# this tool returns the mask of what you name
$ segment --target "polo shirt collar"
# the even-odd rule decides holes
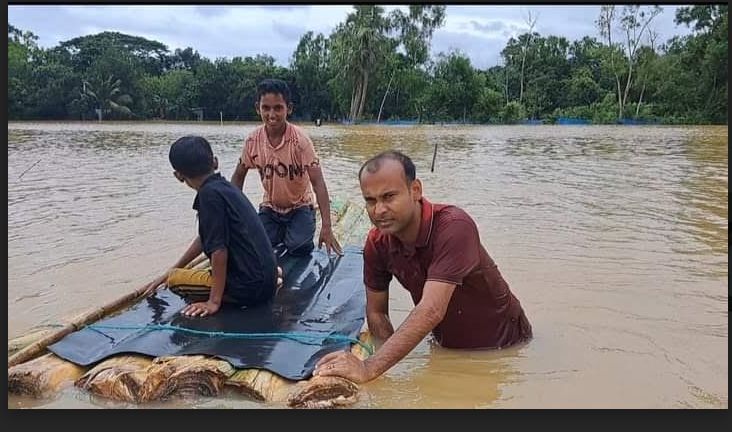
[[[404,244],[399,240],[395,238],[396,241],[392,243],[392,251],[394,252],[401,248],[409,252],[413,253],[415,248],[422,248],[427,246],[431,237],[434,223],[434,207],[432,203],[424,197],[420,200],[421,210],[421,216],[420,227],[416,241],[412,247]]]

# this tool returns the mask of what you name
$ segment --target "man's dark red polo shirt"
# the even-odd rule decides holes
[[[444,320],[432,332],[439,345],[449,348],[496,348],[505,347],[530,338],[532,333],[530,324],[523,311],[519,301],[512,293],[495,264],[481,244],[476,224],[466,212],[456,206],[433,204],[424,197],[421,201],[422,211],[421,225],[415,245],[402,244],[400,240],[375,228],[370,231],[364,249],[364,282],[368,288],[380,291],[388,290],[392,275],[409,291],[415,304],[421,300],[424,284],[429,280],[456,284]]]

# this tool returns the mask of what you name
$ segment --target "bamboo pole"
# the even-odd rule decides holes
[[[145,295],[146,288],[146,284],[132,292],[110,302],[96,309],[79,316],[70,323],[64,326],[60,329],[32,343],[14,354],[8,358],[8,368],[30,360],[41,354],[50,345],[57,342],[66,336],[118,310],[135,302]],[[202,255],[192,261],[185,267],[190,268],[203,263],[206,259],[206,255]]]
[[[32,359],[44,351],[50,345],[60,340],[67,335],[82,328],[87,325],[96,321],[114,311],[132,302],[142,296],[145,293],[146,285],[130,293],[123,296],[97,309],[83,315],[57,331],[37,341],[14,354],[8,358],[8,368]]]
[[[32,330],[28,333],[10,340],[8,342],[8,356],[13,354],[28,346],[46,336],[52,333],[57,328],[56,327],[52,328],[41,328]]]

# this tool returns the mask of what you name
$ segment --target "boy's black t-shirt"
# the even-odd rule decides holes
[[[218,173],[214,173],[207,178],[199,190],[192,207],[198,212],[198,228],[204,252],[209,258],[214,251],[224,248],[228,250],[227,273],[225,294],[239,303],[249,304],[267,300],[273,296],[276,286],[276,259],[263,225],[254,207],[244,194]]]

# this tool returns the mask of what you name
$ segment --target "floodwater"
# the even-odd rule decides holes
[[[463,206],[478,224],[482,242],[521,302],[533,326],[535,338],[526,345],[493,352],[447,350],[426,339],[410,354],[382,377],[363,386],[358,408],[728,408],[728,127],[503,126],[346,127],[305,125],[320,155],[331,197],[360,199],[356,173],[362,161],[381,150],[396,147],[413,157],[428,199]],[[223,174],[229,178],[240,154],[243,138],[255,124],[165,123],[19,123],[8,123],[8,339],[24,334],[35,326],[55,324],[135,289],[174,262],[196,234],[195,214],[191,208],[194,192],[174,179],[167,158],[169,145],[180,136],[199,133],[211,141]],[[8,407],[72,408],[117,407],[126,405],[96,400],[71,387],[50,400],[33,401],[10,396]],[[269,408],[263,404],[235,396],[152,406],[218,408]],[[413,305],[406,292],[395,283],[390,291],[393,322],[399,324]],[[256,205],[262,192],[257,176],[250,173],[244,190]],[[438,148],[434,172],[429,171],[435,144]]]

